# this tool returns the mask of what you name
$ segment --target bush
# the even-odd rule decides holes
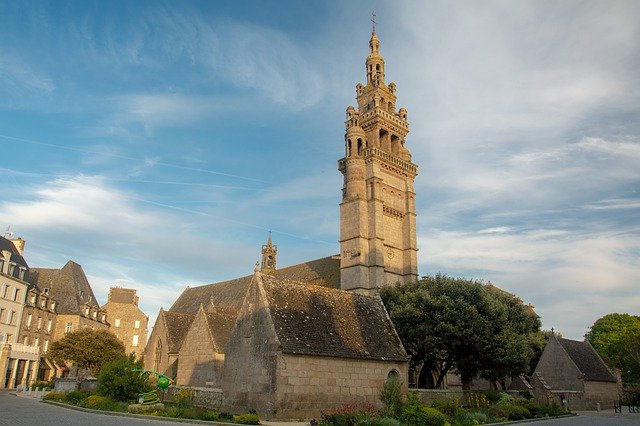
[[[260,424],[260,420],[258,415],[254,413],[247,413],[245,414],[239,415],[234,417],[234,421],[237,423],[241,424],[258,425]]]
[[[148,390],[147,382],[140,376],[140,372],[134,370],[142,368],[141,361],[136,361],[135,356],[132,354],[129,356],[117,359],[104,365],[101,370],[98,379],[98,394],[109,397],[116,401],[129,402],[137,400],[139,393]]]
[[[361,426],[403,426],[401,422],[395,419],[391,418],[378,418],[371,420],[362,420],[356,425]]]
[[[70,392],[66,395],[66,402],[67,402],[74,405],[78,405],[85,399],[91,395],[91,393],[86,391],[76,391],[78,390]]]
[[[475,420],[476,424],[483,424],[488,423],[488,417],[486,413],[478,411],[474,411],[476,412],[469,412],[468,415],[471,419]]]
[[[370,421],[376,417],[377,413],[374,406],[370,405],[361,406],[356,404],[346,404],[341,407],[332,409],[329,414],[323,413],[320,423],[321,425],[330,426],[351,426],[363,421]]]
[[[115,406],[114,401],[107,397],[98,395],[91,395],[84,400],[84,407],[87,408],[99,410],[111,410]]]
[[[192,406],[193,398],[195,394],[195,390],[190,387],[182,387],[174,396],[174,403],[179,407],[184,408],[188,408]]]
[[[66,401],[66,397],[67,395],[63,393],[56,393],[52,392],[45,395],[44,394],[43,400],[60,402],[64,402]]]
[[[527,408],[518,405],[512,404],[497,404],[489,407],[489,412],[493,417],[500,418],[505,418],[509,420],[523,420],[529,418],[531,418],[531,414]]]
[[[36,382],[32,385],[31,386],[31,390],[43,389],[46,390],[53,390],[54,386],[54,384],[53,380],[51,381],[40,381]]]
[[[390,376],[385,382],[380,392],[379,398],[385,404],[385,416],[396,418],[403,403],[404,396],[402,386],[402,382],[395,376]]]
[[[411,393],[406,404],[402,408],[399,418],[404,423],[410,425],[437,426],[444,426],[446,422],[446,416],[435,408],[426,407],[419,399],[416,393]]]
[[[210,421],[218,421],[219,419],[219,415],[217,411],[204,410],[200,412],[199,412],[197,416],[197,419],[201,420]]]
[[[448,399],[444,400],[434,400],[431,405],[432,408],[434,408],[448,416],[451,417],[455,415],[463,410],[458,399]]]

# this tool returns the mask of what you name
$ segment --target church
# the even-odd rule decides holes
[[[404,142],[409,131],[406,108],[397,108],[396,83],[385,83],[385,63],[374,27],[369,44],[370,52],[365,61],[366,83],[356,85],[356,107],[349,106],[346,110],[345,155],[337,162],[344,179],[340,209],[340,253],[284,268],[277,267],[277,248],[270,237],[262,249],[262,261],[252,274],[228,281],[185,289],[169,310],[160,310],[144,354],[145,368],[165,373],[178,385],[222,390],[222,409],[233,411],[254,409],[265,418],[296,418],[317,416],[320,411],[350,403],[381,405],[378,396],[384,382],[391,377],[398,377],[407,386],[408,357],[378,294],[381,287],[418,279],[414,180],[418,171]]]

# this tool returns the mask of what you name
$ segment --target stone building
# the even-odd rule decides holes
[[[24,344],[30,344],[39,348],[40,356],[39,368],[36,376],[37,380],[50,380],[54,373],[58,368],[52,360],[47,359],[46,354],[54,336],[57,319],[57,300],[50,295],[38,289],[35,285],[31,284],[28,290],[19,333],[19,340]]]
[[[23,256],[25,241],[21,239],[10,239],[0,236],[0,388],[11,388],[29,383],[33,380],[38,369],[39,357],[39,350],[37,345],[30,344],[20,339],[21,319],[23,314],[28,286],[29,267]]]
[[[148,317],[138,306],[139,299],[135,289],[131,289],[116,287],[112,287],[110,290],[107,303],[101,308],[107,315],[110,325],[110,331],[114,334],[124,343],[126,354],[133,353],[138,357],[142,356],[147,340],[147,335]]]
[[[612,408],[614,403],[620,399],[621,385],[620,378],[613,374],[589,342],[565,339],[552,335],[535,369],[531,384],[534,390],[534,394],[540,403],[546,403],[554,401],[560,404],[564,402],[573,410],[597,409],[598,405],[602,408]]]
[[[92,289],[83,270],[82,266],[72,261],[68,261],[61,269],[43,268],[31,268],[28,281],[33,285],[29,293],[39,295],[40,307],[43,302],[48,303],[50,311],[52,303],[56,312],[55,321],[52,325],[48,340],[40,341],[40,345],[49,344],[64,337],[68,333],[85,328],[100,329],[108,329],[109,325],[107,321],[106,312],[102,310],[97,302]],[[55,366],[52,362],[47,360],[45,364],[51,368]]]
[[[277,249],[270,236],[254,274],[228,281],[185,289],[167,312],[161,309],[145,350],[145,366],[175,378],[176,384],[223,389],[225,409],[239,411],[253,408],[267,418],[292,418],[319,415],[320,411],[352,402],[379,404],[378,394],[386,378],[399,377],[406,387],[408,358],[376,290],[384,286],[416,279],[418,275],[414,181],[418,170],[404,142],[408,132],[407,112],[404,108],[396,109],[396,84],[385,84],[385,62],[380,54],[378,38],[374,30],[369,43],[370,52],[365,62],[366,84],[356,85],[358,108],[348,107],[346,111],[345,157],[338,161],[338,168],[344,177],[340,210],[340,254],[326,257],[283,268],[276,268]]]

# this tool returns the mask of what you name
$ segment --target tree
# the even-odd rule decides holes
[[[419,386],[440,388],[448,371],[457,371],[461,376],[464,388],[468,389],[473,379],[480,376],[504,387],[504,378],[528,372],[532,353],[531,334],[539,330],[540,322],[536,314],[518,298],[495,287],[471,280],[453,278],[440,274],[416,282],[387,287],[382,290],[381,296],[399,335],[409,355],[412,368],[420,371]]]
[[[93,376],[97,376],[102,366],[107,362],[125,356],[125,348],[121,341],[114,335],[108,331],[104,330],[94,330],[86,328],[81,330],[67,334],[64,338],[53,343],[48,352],[48,356],[54,360],[60,365],[64,365],[71,363],[79,369],[89,370]],[[80,373],[76,375],[81,380]]]
[[[585,337],[602,357],[606,364],[611,367],[620,369],[623,383],[628,384],[640,384],[640,316],[625,314],[614,313],[603,316],[594,323]]]
[[[136,400],[140,392],[146,392],[148,388],[146,381],[137,370],[143,370],[142,359],[136,360],[134,354],[129,355],[109,362],[103,365],[99,373],[98,388],[98,393],[104,396],[107,396],[117,401],[121,401],[126,402]]]

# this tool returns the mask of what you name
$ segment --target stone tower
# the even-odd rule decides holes
[[[276,264],[277,246],[273,245],[272,242],[271,233],[269,233],[268,241],[266,245],[262,245],[262,256],[261,267],[260,271],[263,273],[273,273],[276,269]]]
[[[338,162],[338,168],[344,177],[342,200],[340,207],[341,289],[370,294],[383,286],[418,279],[414,180],[417,174],[417,166],[411,162],[411,154],[405,146],[405,139],[409,131],[406,108],[396,109],[396,83],[385,84],[385,62],[379,51],[379,41],[374,28],[370,41],[370,52],[366,60],[366,85],[359,83],[356,88],[357,109],[349,105],[346,112],[345,157]]]

